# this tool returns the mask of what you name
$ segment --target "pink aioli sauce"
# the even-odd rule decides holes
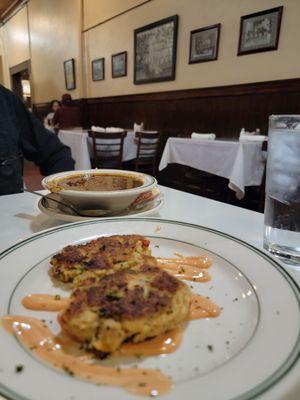
[[[60,342],[43,322],[35,318],[20,316],[7,316],[2,318],[2,324],[7,331],[16,335],[21,343],[26,347],[32,350],[37,357],[57,368],[65,371],[82,379],[96,383],[122,387],[130,393],[147,396],[154,395],[161,395],[166,393],[172,388],[172,383],[170,379],[159,371],[155,370],[140,368],[130,368],[122,369],[104,366],[97,364],[92,364],[90,359],[85,357],[79,357],[66,352]]]
[[[167,272],[179,279],[200,282],[206,282],[211,280],[211,276],[209,274],[206,270],[211,266],[212,260],[208,257],[204,256],[184,257],[182,256],[178,258],[157,258],[158,264]]]
[[[60,297],[60,299],[55,301],[55,310],[53,304],[54,300],[52,295],[31,294],[23,298],[22,303],[24,307],[31,310],[48,311],[60,311],[64,309],[68,304],[69,299],[64,297]],[[211,300],[203,296],[197,294],[193,294],[191,301],[189,319],[194,319],[210,317],[217,317],[220,313],[220,307]],[[134,346],[138,347],[150,342],[144,342],[140,344],[128,344],[128,347]],[[160,339],[163,340],[163,335]],[[151,353],[152,355],[155,353]]]
[[[212,317],[216,317],[220,315],[221,311],[220,307],[211,300],[206,297],[197,294],[193,294],[192,297],[190,308],[189,318],[190,320],[202,318]]]
[[[160,395],[168,392],[172,386],[171,380],[159,371],[139,368],[130,368],[124,369],[109,367],[91,363],[94,356],[80,348],[80,344],[63,333],[55,336],[42,320],[29,317],[19,316],[7,316],[2,319],[2,324],[6,330],[16,335],[22,344],[34,352],[37,357],[57,368],[65,371],[82,379],[96,383],[122,387],[131,393],[142,395]],[[140,356],[153,356],[172,353],[180,346],[183,335],[183,327],[180,326],[160,336],[140,343],[125,343],[111,356]],[[61,297],[54,300],[54,296],[37,294],[32,294],[23,299],[22,304],[31,310],[54,311],[62,310],[68,303],[68,298]],[[220,309],[215,303],[203,296],[194,294],[191,299],[189,318],[190,320],[209,317],[217,317],[220,313]],[[55,308],[53,304],[55,300]]]
[[[56,295],[40,294],[29,294],[22,299],[22,305],[26,308],[31,310],[42,311],[59,311],[67,307],[70,299]]]

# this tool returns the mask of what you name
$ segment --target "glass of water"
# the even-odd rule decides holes
[[[264,248],[276,256],[280,257],[282,261],[300,270],[300,115],[275,115],[269,117],[269,133],[266,178],[266,192],[264,218]]]

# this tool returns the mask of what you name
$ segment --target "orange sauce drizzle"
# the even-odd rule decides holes
[[[58,339],[53,334],[49,328],[40,320],[33,318],[21,316],[7,316],[2,319],[2,323],[6,330],[12,333],[16,334],[21,343],[26,347],[32,350],[36,356],[57,368],[65,371],[82,379],[96,383],[122,387],[131,393],[141,395],[161,395],[166,393],[171,389],[172,385],[171,380],[159,371],[155,370],[140,368],[133,368],[121,369],[91,363],[90,360],[70,354],[66,353]]]
[[[171,331],[159,336],[149,340],[143,342],[137,343],[126,343],[121,346],[114,355],[119,356],[152,356],[165,354],[169,354],[176,351],[180,345],[182,340],[183,334],[183,327],[177,327]]]
[[[68,305],[69,299],[61,296],[44,294],[30,294],[22,299],[22,305],[26,308],[31,310],[42,311],[59,311],[63,309]]]
[[[69,298],[60,297],[60,300],[53,300],[53,296],[49,295],[32,294],[25,297],[22,301],[24,307],[32,310],[49,311],[60,311],[66,307],[68,303]],[[220,313],[220,307],[211,300],[203,296],[194,293],[191,300],[189,320],[210,317],[217,317]],[[169,334],[167,334],[155,339],[138,344],[126,344],[123,351],[124,355],[129,355],[140,353],[139,347],[145,348],[145,355],[165,354],[170,353],[169,348],[165,346],[169,343]],[[174,329],[172,338],[173,342],[172,347],[177,347],[180,345],[174,345],[175,342],[180,344],[181,338],[181,333]],[[157,351],[159,346],[163,351]],[[132,347],[132,352],[129,354],[130,350]],[[167,353],[163,352],[167,350]],[[56,306],[54,310],[54,305]]]
[[[200,268],[209,268],[212,264],[212,259],[206,256],[195,256],[185,257],[178,254],[179,258],[157,258],[157,261],[163,263],[171,263],[184,264],[194,266]]]
[[[190,320],[209,317],[216,317],[220,315],[221,311],[220,307],[211,300],[206,297],[197,294],[193,294],[192,297],[190,308],[189,318]]]
[[[212,263],[212,261],[209,257],[203,256],[186,257],[180,256],[180,258],[157,258],[158,264],[165,270],[172,275],[179,279],[200,282],[206,282],[211,280],[209,273],[205,270],[210,267]]]

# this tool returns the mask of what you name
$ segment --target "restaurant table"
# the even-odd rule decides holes
[[[261,249],[263,242],[263,214],[198,196],[172,189],[160,186],[165,199],[165,204],[159,212],[158,217],[192,223],[219,230],[243,240]],[[1,230],[0,251],[42,230],[64,224],[63,221],[56,220],[40,212],[37,205],[39,200],[36,195],[29,193],[22,193],[12,195],[0,196],[1,224]],[[297,363],[277,384],[256,398],[260,400],[299,400],[300,386],[300,359]],[[298,284],[300,284],[300,273],[285,266],[286,271],[291,274]]]
[[[166,144],[159,166],[159,170],[163,169],[170,163],[176,163],[188,166],[203,171],[229,179],[228,187],[235,192],[238,199],[242,199],[245,194],[245,186],[258,186],[261,184],[265,165],[265,157],[262,148],[262,142],[244,142],[220,140],[211,140],[184,138],[169,138]]]
[[[75,170],[82,170],[91,169],[91,158],[93,154],[92,139],[88,137],[88,131],[81,128],[76,128],[71,130],[60,130],[58,134],[59,139],[65,144],[70,147],[73,159],[75,160]],[[122,161],[129,161],[136,158],[137,154],[137,146],[135,142],[135,134],[133,130],[128,130],[127,135],[124,140],[123,154]],[[97,140],[100,142],[100,139]]]

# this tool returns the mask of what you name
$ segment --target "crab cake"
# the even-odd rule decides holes
[[[60,252],[52,257],[50,261],[52,266],[50,272],[53,277],[63,282],[73,282],[73,279],[85,272],[91,272],[97,275],[102,275],[126,268],[134,266],[142,262],[143,256],[152,254],[149,248],[150,241],[139,235],[115,235],[107,237],[101,237],[84,244],[67,246]]]
[[[183,283],[158,267],[145,264],[134,269],[122,270],[98,279],[94,277],[90,282],[90,286],[84,285],[75,289],[71,295],[69,306],[61,313],[59,319],[63,329],[74,338],[86,344],[89,348],[98,350],[104,353],[114,352],[124,341],[141,342],[148,338],[154,337],[172,329],[187,320],[190,305],[191,293],[188,287]]]

